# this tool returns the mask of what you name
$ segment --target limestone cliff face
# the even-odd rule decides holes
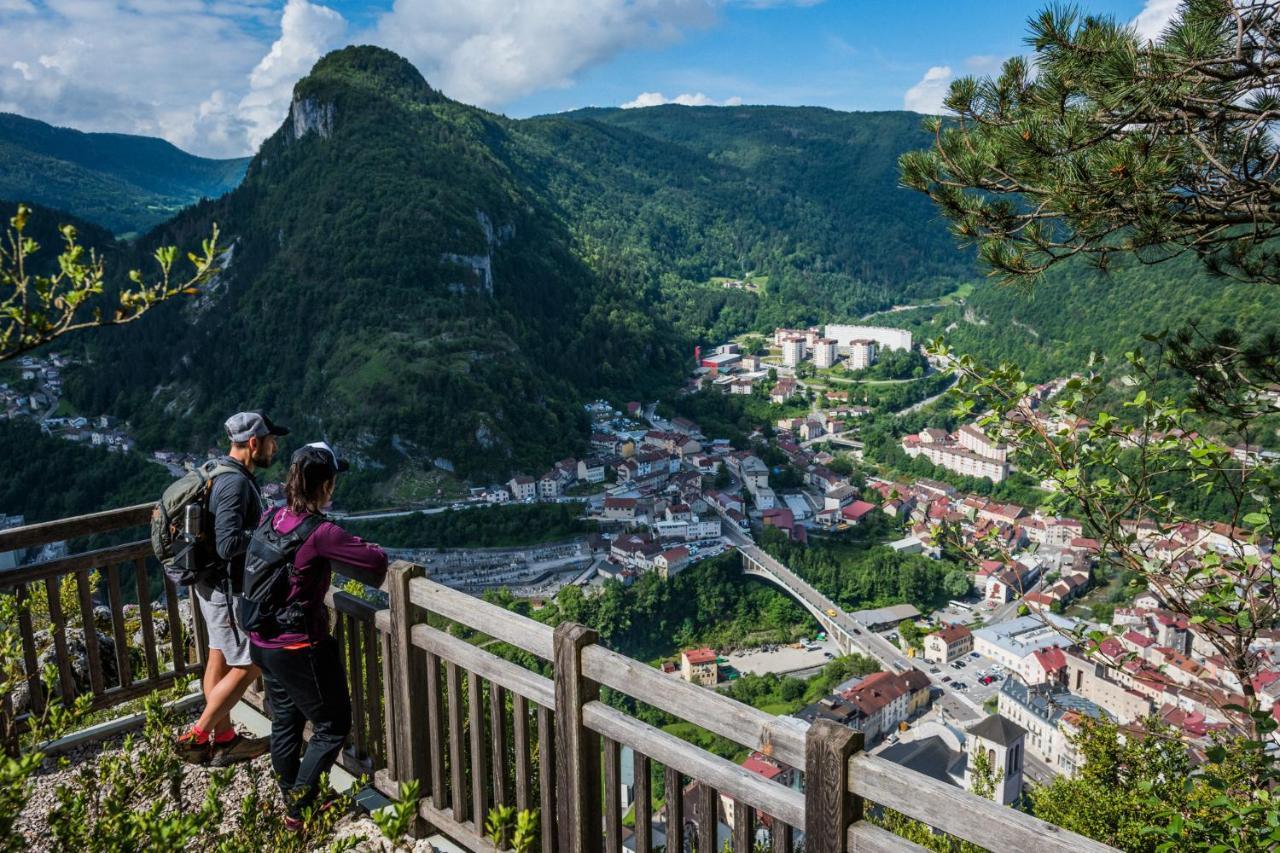
[[[308,133],[314,131],[324,138],[328,138],[332,134],[335,111],[334,103],[322,103],[312,98],[299,98],[296,93],[290,107],[289,124],[292,129],[293,140],[299,140]]]
[[[494,282],[492,268],[493,250],[515,234],[515,225],[505,225],[495,228],[489,215],[480,209],[474,212],[485,237],[486,253],[478,255],[464,255],[453,253],[442,253],[441,262],[459,265],[470,269],[475,283],[455,282],[449,285],[451,291],[459,293],[478,288],[488,295],[493,295]]]

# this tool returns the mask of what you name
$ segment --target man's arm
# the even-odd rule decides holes
[[[229,473],[216,477],[210,496],[210,508],[214,518],[215,551],[221,560],[229,561],[245,552],[253,531],[246,528],[246,518],[257,518],[259,506],[253,499],[252,486],[244,477]]]

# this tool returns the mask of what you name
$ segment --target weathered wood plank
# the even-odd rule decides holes
[[[485,822],[489,807],[488,789],[490,782],[488,767],[484,711],[484,688],[479,675],[469,671],[467,680],[468,688],[468,711],[471,772],[472,815],[477,831],[483,833]]]
[[[70,663],[67,639],[65,631],[66,623],[61,605],[59,578],[49,577],[45,579],[47,603],[50,619],[50,632],[54,641],[56,659],[62,700],[64,705],[69,705],[76,695],[76,689]]]
[[[771,831],[771,845],[772,853],[793,853],[794,847],[792,829],[787,823],[774,819]]]
[[[864,820],[856,822],[850,826],[847,836],[847,853],[927,853],[927,848],[892,833]]]
[[[752,807],[734,799],[734,808],[732,832],[733,836],[733,850],[737,853],[754,853],[754,813]]]
[[[416,604],[442,616],[531,653],[546,660],[552,660],[552,639],[553,629],[536,621],[480,600],[470,595],[422,578],[417,578],[410,583],[410,598]]]
[[[699,850],[717,851],[718,808],[718,796],[715,788],[703,780],[698,780],[695,800],[697,812],[697,834]]]
[[[35,713],[39,714],[44,712],[46,698],[40,670],[38,664],[34,637],[33,622],[30,610],[30,594],[26,583],[16,585],[16,602],[19,628],[24,658],[24,667],[27,678],[31,707]]]
[[[149,524],[153,504],[146,503],[67,518],[31,524],[0,531],[0,552],[4,552],[46,544],[94,534],[114,531]]]
[[[172,670],[179,675],[185,673],[188,666],[184,635],[185,630],[180,617],[178,587],[167,577],[163,577],[168,625],[170,647],[172,658]]]
[[[342,613],[335,622],[342,627],[347,661],[347,673],[352,704],[352,735],[351,740],[359,757],[364,758],[369,754],[369,748],[366,724],[369,712],[366,706],[366,694],[363,688],[363,659],[360,633],[354,618]]]
[[[84,569],[91,569],[106,565],[116,564],[150,556],[152,551],[149,539],[80,553],[6,570],[0,572],[0,587],[65,575]]]
[[[919,820],[950,834],[995,850],[1033,850],[1046,853],[1114,853],[1114,848],[1012,809],[878,757],[863,753],[855,756],[850,763],[850,790],[855,794]]]
[[[556,762],[559,848],[566,853],[591,853],[602,848],[600,810],[601,798],[600,739],[598,734],[584,725],[583,707],[599,698],[599,686],[582,676],[581,651],[597,641],[598,635],[594,630],[578,624],[563,623],[554,630],[555,711],[557,736]]]
[[[849,758],[862,747],[863,734],[826,719],[818,719],[810,727],[806,742],[807,753],[805,765],[805,819],[803,823],[788,821],[805,827],[805,853],[843,853],[849,824],[862,818],[861,800],[849,792]]]
[[[193,644],[198,664],[202,667],[207,664],[209,651],[208,640],[208,632],[194,587],[188,587],[188,597],[191,613],[193,632]]]
[[[422,655],[418,654],[412,643],[412,631],[420,613],[410,598],[409,584],[424,571],[421,567],[402,561],[396,561],[389,567],[386,584],[389,598],[391,648],[392,652],[390,698],[396,707],[391,717],[395,724],[391,752],[394,756],[394,772],[401,781],[416,780],[420,782],[429,776],[427,751],[425,705],[417,701],[416,692],[425,681],[425,664]]]
[[[556,809],[555,751],[556,743],[552,709],[539,705],[536,712],[539,767],[539,806],[540,810],[542,851],[549,853],[557,850],[558,832],[558,825]]]
[[[649,758],[641,752],[633,750],[633,787],[635,800],[634,811],[634,846],[636,853],[653,853],[652,837],[652,795]]]
[[[428,734],[428,749],[431,759],[429,792],[436,808],[445,808],[450,805],[445,785],[445,756],[444,723],[442,716],[440,673],[440,658],[429,651],[426,655],[426,675]]]
[[[463,703],[460,670],[452,661],[446,661],[445,669],[448,712],[448,750],[450,765],[450,805],[454,818],[462,822],[466,821],[469,802],[465,786],[465,762],[463,734]]]
[[[134,560],[134,574],[143,642],[143,653],[149,679],[156,679],[160,675],[150,594],[147,561],[144,557]]]
[[[621,764],[621,746],[615,741],[605,738],[603,744],[604,767],[603,771],[604,785],[604,840],[606,853],[622,853]]]
[[[530,751],[528,707],[526,699],[517,693],[512,693],[512,720],[515,796],[515,806],[518,811],[529,810],[530,804],[532,765]]]
[[[646,703],[686,720],[692,720],[708,730],[795,767],[804,766],[805,724],[793,718],[776,716],[763,712],[701,687],[666,675],[648,665],[599,646],[590,646],[583,651],[583,675],[592,681],[635,697]]]
[[[113,631],[115,642],[115,651],[121,688],[127,688],[133,684],[131,657],[128,645],[128,638],[123,611],[123,598],[118,565],[114,564],[107,565],[108,599],[112,615]]]
[[[76,578],[86,650],[86,662],[89,672],[92,693],[96,698],[105,692],[100,650],[94,616],[89,571],[83,570],[76,573]]]
[[[728,760],[695,748],[683,740],[595,700],[584,707],[583,718],[587,727],[619,742],[693,779],[710,783],[715,789],[752,806],[761,812],[776,816],[792,824],[803,826],[805,817],[804,794],[769,781]]]
[[[441,659],[454,662],[468,671],[476,673],[488,680],[493,681],[543,707],[555,708],[555,696],[553,682],[525,668],[502,659],[447,633],[423,624],[414,626],[412,634],[414,645],[438,655]]]
[[[370,751],[380,767],[385,763],[386,753],[383,732],[383,686],[380,650],[385,636],[376,630],[371,619],[359,623],[363,636],[363,646],[365,653],[365,700],[369,730]],[[425,790],[427,784],[424,780],[421,790]]]
[[[508,777],[506,726],[506,690],[495,682],[488,682],[489,711],[490,753],[492,775],[491,796],[494,804],[504,806],[510,804],[510,799],[507,795]]]
[[[683,783],[680,771],[668,764],[665,769],[665,781],[666,835],[666,851],[683,851],[684,827],[683,792]]]

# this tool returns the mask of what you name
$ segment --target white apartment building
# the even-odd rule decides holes
[[[838,358],[838,347],[835,339],[825,338],[821,338],[817,340],[814,348],[813,357],[815,366],[820,369],[833,367]]]
[[[873,326],[851,325],[827,325],[824,329],[824,337],[836,340],[839,347],[848,348],[853,340],[867,339],[884,348],[910,350],[912,346],[912,332],[905,330]]]
[[[1002,462],[1007,460],[1008,447],[1003,443],[990,440],[982,430],[973,424],[965,424],[958,429],[956,435],[958,443],[963,447],[979,455]]]
[[[849,369],[854,370],[866,369],[876,362],[877,354],[877,343],[869,339],[857,339],[850,342],[848,346],[850,354],[847,363]]]
[[[904,448],[909,455],[923,455],[936,465],[966,476],[990,478],[994,482],[1000,482],[1007,478],[1009,471],[1008,463],[983,456],[956,445],[944,444],[921,443],[914,451]]]
[[[783,340],[782,345],[782,362],[784,366],[794,367],[799,365],[804,359],[806,355],[806,344],[803,337],[791,337]]]

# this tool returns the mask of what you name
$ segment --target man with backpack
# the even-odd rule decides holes
[[[253,472],[269,466],[278,448],[277,437],[287,435],[290,430],[275,424],[260,411],[237,412],[224,423],[231,445],[227,454],[216,461],[207,497],[207,513],[211,520],[211,542],[196,551],[193,596],[207,629],[209,648],[202,684],[206,707],[190,731],[178,738],[178,752],[187,762],[223,766],[257,757],[267,750],[266,738],[252,739],[238,735],[231,722],[229,713],[261,672],[251,659],[248,633],[236,623],[243,578],[246,548],[265,507]]]

